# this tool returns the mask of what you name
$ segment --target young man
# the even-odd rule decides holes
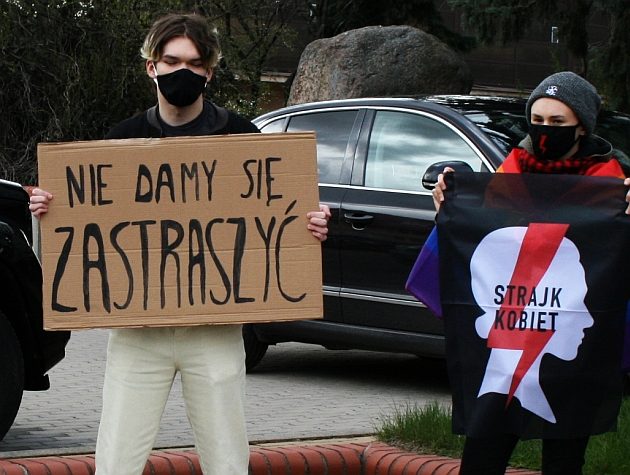
[[[191,327],[115,329],[110,334],[103,394],[103,407],[96,449],[97,475],[141,475],[158,431],[160,420],[175,374],[180,371],[187,414],[192,427],[204,475],[244,475],[248,473],[249,451],[244,414],[245,381],[244,350],[240,325],[205,326]],[[152,137],[193,136],[260,132],[251,122],[204,99],[203,92],[220,57],[218,37],[205,19],[196,15],[181,15],[171,14],[157,20],[148,33],[141,51],[146,61],[146,73],[157,85],[157,105],[115,126],[105,137],[110,139]],[[318,240],[325,241],[330,210],[321,204],[320,210],[309,213],[307,227]],[[46,213],[52,195],[44,190],[35,189],[31,201],[30,210],[36,217]]]

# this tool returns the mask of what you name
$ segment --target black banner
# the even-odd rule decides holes
[[[517,434],[524,438],[563,438],[602,433],[614,427],[621,398],[621,362],[630,265],[630,217],[624,214],[626,189],[621,179],[562,175],[505,174],[475,174],[448,174],[445,203],[438,217],[441,295],[447,338],[447,355],[453,388],[453,422],[455,432],[480,437],[503,432]]]

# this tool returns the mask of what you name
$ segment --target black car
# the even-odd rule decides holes
[[[525,100],[517,98],[466,96],[433,96],[420,99],[408,98],[382,98],[338,100],[287,107],[258,117],[253,121],[264,133],[316,131],[317,139],[320,201],[330,206],[329,238],[323,245],[323,273],[324,319],[317,320],[244,325],[244,335],[248,369],[252,369],[263,357],[269,344],[291,341],[317,344],[336,349],[363,349],[437,356],[445,354],[442,323],[404,289],[406,279],[423,243],[433,227],[435,214],[430,191],[422,185],[423,176],[436,176],[444,167],[444,162],[466,163],[475,171],[495,171],[511,149],[526,135]],[[608,139],[622,150],[618,155],[625,161],[630,153],[630,115],[603,111],[596,133]]]
[[[2,284],[0,288],[0,441],[12,425],[18,411],[24,390],[47,390],[50,385],[47,372],[64,357],[66,345],[70,336],[69,332],[48,332],[43,330],[42,307],[42,274],[40,264],[33,250],[31,216],[28,207],[29,196],[24,188],[16,183],[0,180],[0,280]]]

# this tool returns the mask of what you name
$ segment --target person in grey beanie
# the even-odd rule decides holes
[[[593,134],[601,104],[601,99],[595,87],[583,78],[572,72],[565,71],[553,74],[543,80],[531,93],[526,105],[526,114],[529,124],[529,132],[517,147],[513,149],[499,168],[496,173],[528,173],[569,174],[623,178],[625,186],[630,186],[630,180],[614,154],[612,144]],[[504,428],[504,432],[494,432],[487,437],[466,437],[459,475],[499,475],[504,474],[513,451],[520,437]],[[542,475],[581,475],[589,436],[581,436],[564,439],[542,438]],[[444,200],[444,173],[454,171],[447,167],[439,177],[433,192],[434,205],[438,212]],[[484,413],[474,413],[475,417],[484,418]],[[630,191],[625,200],[630,203]],[[630,215],[630,204],[625,213]]]
[[[529,122],[529,133],[511,152],[496,172],[521,173],[562,173],[586,175],[601,175],[623,177],[629,174],[622,166],[615,156],[613,147],[609,142],[593,133],[601,106],[601,99],[595,87],[585,79],[572,72],[564,71],[547,76],[531,93],[526,104],[526,116]],[[446,187],[442,173],[433,191],[434,206],[438,212],[444,198],[443,191]],[[448,166],[443,172],[453,172]],[[630,192],[625,201],[630,203]],[[630,178],[624,183],[630,187]],[[625,214],[630,214],[629,204]]]
[[[593,85],[580,76],[572,72],[566,71],[553,74],[544,79],[531,93],[527,102],[526,111],[526,117],[530,117],[533,103],[537,100],[544,97],[558,100],[570,107],[577,117],[580,123],[584,128],[587,134],[593,133],[596,124],[597,116],[601,107],[601,99]]]

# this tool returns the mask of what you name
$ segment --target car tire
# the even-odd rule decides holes
[[[267,344],[261,342],[258,338],[251,324],[244,324],[242,332],[246,357],[245,362],[247,372],[249,372],[257,366],[264,356],[268,348]]]
[[[19,409],[22,398],[24,383],[24,365],[21,347],[12,326],[4,314],[0,313],[0,423],[0,440],[2,440],[13,423]]]

